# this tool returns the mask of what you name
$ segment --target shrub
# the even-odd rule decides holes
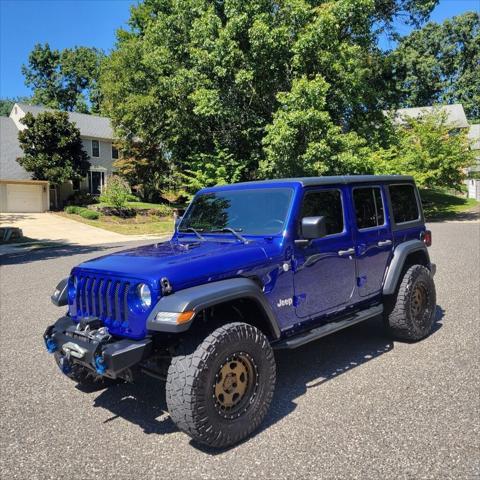
[[[80,216],[86,219],[95,220],[97,220],[98,219],[100,215],[98,212],[91,210],[85,209],[81,209],[79,213]]]
[[[108,180],[107,185],[103,193],[101,195],[99,200],[109,206],[118,207],[124,207],[131,197],[131,191],[129,186],[127,182],[121,178],[117,176],[111,176]]]
[[[77,214],[80,209],[78,206],[71,205],[66,207],[65,206],[64,211],[68,214]]]
[[[100,207],[99,210],[103,215],[112,216],[116,216],[122,218],[132,218],[136,216],[137,210],[133,208],[123,207],[111,207],[107,206],[109,207]]]

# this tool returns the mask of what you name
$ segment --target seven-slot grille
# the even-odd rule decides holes
[[[128,321],[128,292],[131,284],[128,282],[107,278],[103,278],[86,274],[76,275],[77,286],[75,299],[76,315],[77,318],[88,317],[97,317],[103,321],[107,325],[114,323],[117,325]]]

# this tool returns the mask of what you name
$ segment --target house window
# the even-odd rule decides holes
[[[88,176],[89,184],[89,192],[94,195],[99,195],[101,192],[105,184],[105,172],[101,171],[90,171]]]
[[[99,157],[99,141],[97,140],[92,140],[92,157]]]
[[[118,159],[119,157],[119,152],[117,147],[116,149],[116,147],[112,145],[112,159]]]

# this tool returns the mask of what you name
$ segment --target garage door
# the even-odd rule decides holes
[[[35,212],[43,212],[43,201],[42,203],[43,192],[42,185],[14,184],[6,184],[7,200],[7,212],[14,212],[24,213]]]

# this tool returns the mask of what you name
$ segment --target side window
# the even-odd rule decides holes
[[[362,229],[375,227],[383,225],[385,220],[381,192],[379,187],[353,188],[353,195],[356,217],[357,228]]]
[[[118,159],[119,157],[119,153],[118,148],[113,145],[112,146],[112,159]]]
[[[92,157],[99,157],[99,141],[97,140],[92,140]]]
[[[341,192],[337,190],[324,190],[322,191],[310,192],[306,194],[303,200],[301,219],[302,217],[322,216],[326,217],[326,225],[327,235],[341,233],[344,227],[342,203],[341,196]]]
[[[419,217],[419,211],[416,197],[413,185],[405,184],[400,185],[389,185],[389,191],[395,224],[417,220]]]

